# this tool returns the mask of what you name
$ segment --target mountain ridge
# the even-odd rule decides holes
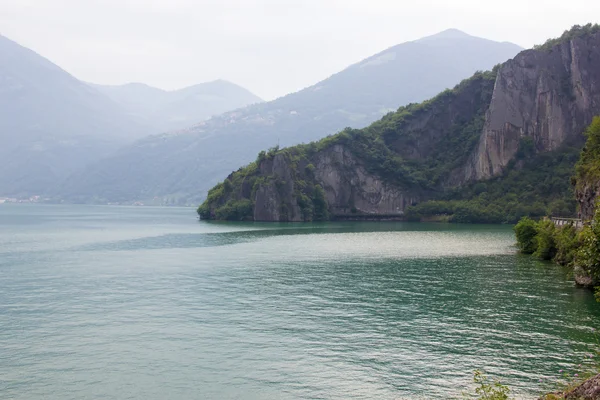
[[[485,73],[478,73],[456,86],[423,103],[406,106],[361,130],[349,129],[315,143],[260,153],[256,161],[232,174],[222,183],[213,188],[199,211],[202,217],[212,219],[249,219],[259,221],[307,221],[339,217],[404,215],[405,211],[415,205],[438,198],[450,190],[496,178],[526,162],[554,153],[559,156],[564,145],[582,146],[582,134],[594,115],[600,114],[600,73],[595,66],[600,65],[600,26],[591,24],[583,27],[576,26],[551,46],[521,52],[514,58]],[[480,206],[494,201],[485,192],[491,188],[484,185],[476,191]],[[459,212],[449,204],[434,204],[434,212],[453,213]],[[525,205],[527,193],[531,195],[535,188],[528,188],[522,195]],[[573,160],[570,149],[565,160]],[[496,211],[491,219],[502,218]],[[546,203],[553,199],[535,198]],[[470,217],[461,214],[462,222]],[[538,183],[545,184],[545,175]]]
[[[401,105],[423,100],[467,77],[477,70],[489,69],[494,65],[515,55],[521,49],[515,45],[506,45],[484,39],[469,39],[469,46],[459,39],[441,39],[435,46],[408,42],[392,47],[351,66],[307,88],[269,102],[254,105],[219,115],[188,128],[142,140],[124,149],[114,156],[106,159],[69,178],[55,195],[73,202],[127,202],[158,199],[159,203],[192,204],[204,198],[207,189],[239,165],[250,162],[258,151],[278,145],[285,146],[315,140],[338,131],[346,126],[363,127]],[[360,68],[364,63],[376,61],[367,68]]]
[[[114,153],[123,146],[172,126],[131,112],[92,85],[82,82],[47,58],[0,34],[0,141],[0,157],[2,164],[0,171],[0,197],[28,197],[36,195],[49,195],[70,175],[90,164]],[[182,92],[177,102],[162,104],[175,110],[170,115],[178,116],[177,126],[184,126],[201,121],[214,113],[226,111],[246,105],[259,99],[239,86],[221,80],[204,85],[194,86]],[[129,88],[144,89],[145,93],[141,98],[151,98],[158,90],[142,84],[134,84]],[[246,97],[232,103],[227,99],[235,99],[236,90]]]
[[[43,56],[1,35],[0,40],[0,129],[0,139],[4,145],[0,149],[0,157],[3,161],[3,168],[0,172],[0,195],[43,194],[72,172],[83,166],[85,162],[101,158],[125,144],[143,136],[148,128],[130,120],[110,99],[79,81],[73,76]]]
[[[223,79],[218,79],[208,82],[200,83],[174,90],[166,90],[150,86],[144,83],[136,82],[127,83],[122,85],[103,85],[88,83],[93,87],[101,92],[123,107],[128,113],[142,122],[152,126],[158,132],[165,132],[183,129],[219,114],[254,104],[263,102],[263,100],[246,89],[238,85]]]

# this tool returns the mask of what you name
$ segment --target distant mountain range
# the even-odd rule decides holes
[[[486,70],[513,57],[522,49],[515,44],[497,42],[471,36],[456,30],[448,30],[432,36],[395,46],[362,61],[308,88],[270,102],[258,104],[219,115],[185,130],[148,137],[122,148],[116,153],[74,174],[53,193],[58,197],[76,202],[116,202],[149,201],[159,204],[196,204],[204,198],[207,190],[239,166],[254,160],[258,151],[278,145],[284,146],[313,141],[334,133],[346,127],[361,128],[403,105],[424,100],[470,76],[477,70]]]
[[[106,87],[94,86],[81,82],[45,58],[0,35],[0,196],[26,196],[53,193],[65,178],[89,164],[109,155],[121,147],[150,134],[156,134],[168,128],[184,126],[204,120],[212,115],[260,101],[256,96],[235,85],[222,81],[199,85],[173,92],[167,92],[141,85],[126,85],[122,87]]]
[[[179,90],[167,91],[149,86],[142,83],[133,83],[117,86],[91,85],[106,95],[118,104],[132,117],[142,123],[152,127],[155,131],[164,132],[185,128],[216,115],[252,104],[264,101],[242,87],[224,80],[218,80],[187,87]]]

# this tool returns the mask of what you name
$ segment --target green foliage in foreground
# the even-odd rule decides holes
[[[524,216],[515,226],[514,229],[517,240],[517,245],[520,251],[525,254],[530,254],[542,260],[554,260],[560,264],[572,266],[574,262],[580,263],[582,259],[580,253],[585,252],[584,238],[589,234],[589,225],[579,232],[571,225],[565,225],[557,228],[551,221],[547,219],[536,221]],[[600,229],[598,234],[600,238]]]
[[[600,257],[600,207],[597,204],[594,219],[585,225],[579,232],[571,225],[556,227],[550,220],[542,220],[537,222],[525,217],[514,228],[517,239],[517,245],[522,253],[530,254],[542,260],[552,260],[560,264],[574,268],[575,275],[584,278],[590,278],[590,284],[595,287],[597,299],[600,301]]]
[[[514,228],[517,240],[517,245],[522,253],[531,254],[542,260],[553,260],[560,264],[573,267],[576,277],[590,278],[585,284],[598,285],[600,281],[600,199],[596,199],[595,212],[591,221],[585,221],[582,229],[578,231],[572,226],[557,227],[549,220],[545,219],[537,222],[525,217],[520,220]],[[580,188],[585,185],[596,184],[600,176],[600,118],[596,116],[586,132],[587,141],[579,159],[576,164],[576,186]]]
[[[253,202],[248,198],[241,196],[236,196],[233,194],[239,192],[243,186],[248,187],[255,192],[256,188],[255,186],[258,170],[258,164],[254,162],[245,167],[240,169],[222,182],[218,184],[209,191],[207,198],[203,204],[199,206],[197,212],[202,219],[212,219],[236,221],[250,220],[253,212]]]
[[[523,217],[519,222],[514,228],[517,240],[517,244],[521,252],[525,254],[533,254],[537,249],[537,242],[536,238],[538,231],[537,226],[537,222],[527,217]]]
[[[580,188],[588,182],[597,181],[600,177],[600,117],[598,116],[593,119],[592,123],[585,132],[586,139],[587,138],[585,146],[581,152],[581,156],[576,166],[576,177],[577,187]]]
[[[476,385],[475,391],[475,395],[465,395],[464,397],[467,399],[490,400],[510,400],[509,394],[510,390],[508,386],[502,384],[498,381],[490,381],[488,377],[480,370],[476,370],[474,373],[474,378],[473,380]]]
[[[579,245],[575,257],[575,264],[584,271],[587,275],[591,277],[594,282],[600,282],[600,207],[597,203],[594,219],[582,229],[578,236],[579,239],[577,244]]]
[[[545,394],[538,398],[541,400],[557,400],[591,398],[587,396],[589,390],[591,385],[595,385],[597,381],[597,376],[600,371],[600,365],[598,361],[600,358],[600,352],[597,347],[593,354],[591,353],[585,355],[578,365],[571,368],[567,371],[559,370],[560,375],[554,378],[554,383],[556,387],[556,392]],[[490,380],[481,370],[476,370],[474,374],[474,379],[475,387],[472,392],[463,394],[463,399],[492,400],[510,400],[510,388],[496,380]]]
[[[558,250],[557,246],[558,242],[555,236],[559,230],[564,234],[562,226],[558,230],[552,221],[545,219],[537,223],[537,233],[535,237],[535,246],[536,248],[533,254],[536,257],[543,260],[553,260]],[[566,249],[564,250],[568,251],[571,249]]]

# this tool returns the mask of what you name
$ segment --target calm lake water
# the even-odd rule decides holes
[[[554,388],[549,382],[559,376],[559,369],[571,370],[596,343],[594,328],[600,327],[600,306],[589,292],[575,288],[563,268],[516,254],[511,227],[392,223],[246,224],[197,222],[193,209],[175,208],[9,205],[0,205],[0,397],[4,399],[295,399],[302,398],[349,399],[448,398],[459,395],[470,385],[473,369],[480,368],[514,387],[519,395],[532,399],[540,391]]]

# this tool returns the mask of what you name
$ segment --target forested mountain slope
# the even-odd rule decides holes
[[[569,183],[553,185],[547,182],[558,171],[571,171],[583,142],[583,132],[594,116],[600,113],[600,27],[588,25],[584,27],[575,27],[560,38],[536,49],[525,51],[489,72],[480,73],[426,102],[401,108],[362,130],[348,129],[318,142],[260,154],[256,161],[232,174],[222,183],[213,188],[199,211],[204,218],[274,221],[305,221],[357,215],[404,215],[407,210],[412,217],[445,214],[454,215],[465,222],[473,222],[470,207],[482,207],[481,216],[489,222],[500,222],[506,216],[498,204],[506,194],[497,190],[508,182],[518,189],[511,200],[516,206],[525,205],[530,209],[514,210],[515,214],[530,213],[538,206],[543,214],[553,201],[563,201]],[[536,191],[536,184],[544,187],[544,191]],[[534,181],[528,178],[539,172]],[[573,211],[569,203],[563,208]]]

